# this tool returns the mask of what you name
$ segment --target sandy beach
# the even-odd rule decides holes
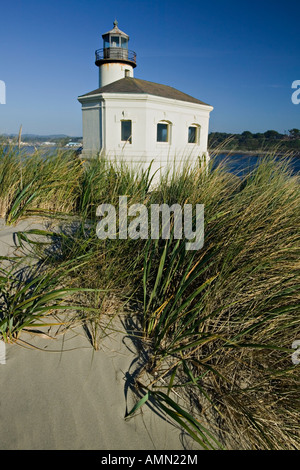
[[[124,420],[126,410],[130,410],[135,403],[135,399],[130,387],[132,383],[132,375],[136,369],[139,358],[133,342],[124,329],[105,338],[99,351],[95,352],[81,326],[62,335],[58,335],[55,340],[23,332],[20,344],[6,344],[6,361],[0,365],[0,450],[180,450],[197,448],[190,438],[156,410],[146,404],[134,417]],[[39,222],[23,221],[15,227],[7,227],[1,219],[0,224],[0,256],[6,256],[14,252],[15,231],[40,226]]]

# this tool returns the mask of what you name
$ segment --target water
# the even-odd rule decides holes
[[[264,157],[259,155],[239,154],[228,155],[224,153],[225,154],[220,154],[214,157],[214,167],[221,163],[225,161],[227,167],[229,171],[239,176],[243,176],[255,168],[254,167],[259,163],[259,161]],[[300,157],[294,157],[290,159],[291,167],[293,174],[300,174]],[[280,161],[280,157],[278,157],[278,161]]]
[[[214,157],[214,167],[225,160],[229,171],[239,176],[243,176],[253,169],[259,162],[263,157],[259,155],[251,155],[242,153],[229,155],[226,153],[222,153]],[[291,160],[291,168],[294,174],[300,174],[300,157],[292,157]],[[54,147],[38,147],[38,150],[46,155],[52,155],[57,151],[57,147],[53,146]],[[35,148],[32,145],[27,147],[23,147],[22,151],[24,155],[31,155],[35,152]],[[63,150],[75,151],[78,149],[64,149]],[[280,157],[277,159],[280,160]]]
[[[74,148],[70,147],[68,148],[62,147],[64,148],[53,146],[36,146],[38,147],[30,146],[25,146],[21,148],[21,150],[22,158],[26,159],[26,156],[30,156],[34,154],[36,151],[45,158],[48,156],[56,155],[55,154],[58,150],[62,152],[76,152],[80,149],[78,147]],[[16,149],[17,151],[17,146]]]
[[[66,147],[61,148],[54,146],[36,146],[38,147],[30,146],[25,146],[21,148],[21,151],[24,156],[27,155],[31,155],[35,153],[37,151],[42,154],[45,155],[52,155],[56,153],[59,150],[64,152],[69,151],[76,151],[77,149],[78,148],[74,148],[68,147],[70,148],[64,148]]]

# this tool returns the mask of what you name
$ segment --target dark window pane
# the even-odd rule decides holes
[[[128,39],[123,37],[121,37],[121,47],[127,49],[128,49]]]
[[[195,127],[189,127],[188,132],[188,143],[196,143],[197,139],[197,128]]]
[[[132,124],[131,120],[127,120],[125,121],[121,121],[121,140],[124,141],[129,141],[130,144],[132,141]]]
[[[104,48],[106,48],[110,47],[109,39],[109,35],[105,35],[103,39],[104,43]]]
[[[157,126],[157,141],[160,142],[168,142],[168,124],[164,124],[160,123]]]
[[[111,47],[119,47],[119,37],[117,36],[112,36],[111,39]]]

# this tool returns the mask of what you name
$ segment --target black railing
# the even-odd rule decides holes
[[[99,49],[95,51],[95,63],[111,59],[112,60],[117,60],[119,59],[128,61],[132,62],[136,65],[136,53],[133,51],[124,48],[118,47],[108,47],[110,48]]]

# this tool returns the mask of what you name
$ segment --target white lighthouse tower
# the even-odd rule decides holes
[[[129,36],[118,28],[118,23],[115,19],[113,29],[102,35],[103,41],[103,48],[95,51],[95,63],[99,68],[99,88],[100,88],[125,77],[134,77],[133,70],[136,66],[136,52],[128,50]]]

